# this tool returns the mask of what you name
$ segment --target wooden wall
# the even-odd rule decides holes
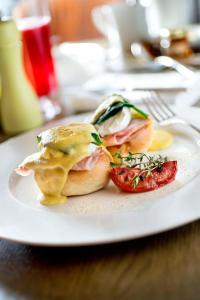
[[[100,34],[95,28],[92,21],[91,14],[92,9],[96,6],[103,5],[109,3],[114,3],[119,2],[124,0],[39,0],[35,0],[40,10],[44,5],[43,1],[44,1],[46,5],[46,1],[48,1],[49,3],[50,12],[52,17],[51,28],[52,26],[52,32],[58,42],[67,41],[76,41],[80,40],[96,38],[100,37]],[[13,11],[13,15],[17,18],[22,18],[27,16],[30,9],[30,2],[24,0],[20,0],[15,7]]]
[[[49,0],[50,4],[50,9],[52,17],[52,30],[53,34],[57,36],[58,41],[76,41],[86,39],[98,38],[100,35],[95,28],[92,21],[91,16],[91,10],[96,6],[105,4],[110,3],[119,2],[119,0]]]

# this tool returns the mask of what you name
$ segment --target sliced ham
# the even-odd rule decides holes
[[[96,151],[95,151],[89,156],[83,159],[75,165],[73,166],[72,170],[77,171],[91,170],[94,167],[98,160],[100,155],[101,155],[104,150],[101,148],[97,148]]]
[[[125,143],[130,141],[134,136],[137,132],[138,134],[140,130],[144,128],[148,125],[150,124],[151,120],[147,119],[133,119],[129,126],[125,129],[119,132],[115,133],[111,135],[106,136],[103,138],[106,146],[108,147],[112,146],[121,145]]]
[[[73,166],[72,170],[77,171],[92,170],[95,165],[97,162],[101,154],[105,151],[103,148],[99,147],[89,156],[83,159],[75,165]],[[28,168],[22,165],[15,169],[15,170],[18,175],[25,176],[27,176],[33,171]]]
[[[17,168],[15,170],[17,174],[22,176],[26,176],[30,175],[30,174],[32,171],[26,167],[22,165],[23,166],[20,166]]]

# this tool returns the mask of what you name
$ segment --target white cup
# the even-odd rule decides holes
[[[196,0],[150,0],[155,3],[155,8],[158,12],[158,14],[160,27],[172,28],[185,26],[193,22],[195,19]]]
[[[108,38],[111,46],[123,50],[128,50],[133,42],[140,42],[143,40],[149,40],[158,36],[161,27],[175,27],[185,25],[192,21],[194,7],[190,4],[194,4],[194,0],[141,0],[139,1],[127,0],[127,3],[120,3],[100,6],[93,9],[92,14],[92,18],[95,25],[100,32]]]
[[[157,11],[152,6],[143,6],[139,4],[117,3],[118,4],[100,6],[93,9],[92,14],[93,21],[95,25],[100,32],[107,37],[111,45],[115,47],[119,47],[124,50],[128,50],[133,42],[138,42],[142,40],[149,40],[153,36],[155,36],[158,32],[158,28],[159,24],[155,23],[159,16],[156,15]],[[153,18],[154,22],[150,22]]]

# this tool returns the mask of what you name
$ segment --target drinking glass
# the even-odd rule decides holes
[[[51,20],[49,12],[47,0],[22,0],[18,1],[13,13],[16,18],[17,25],[22,34],[24,63],[26,73],[34,88],[39,97],[45,96],[49,96],[55,93],[58,88],[58,84],[55,71],[54,64],[51,52],[50,31],[50,22]]]

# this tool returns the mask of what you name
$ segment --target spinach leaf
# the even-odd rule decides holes
[[[42,138],[40,138],[42,137],[38,135],[36,138],[37,143],[39,144],[40,143]]]
[[[100,145],[102,145],[102,142],[98,134],[96,133],[91,133],[92,136],[94,140],[92,143],[99,146]]]

